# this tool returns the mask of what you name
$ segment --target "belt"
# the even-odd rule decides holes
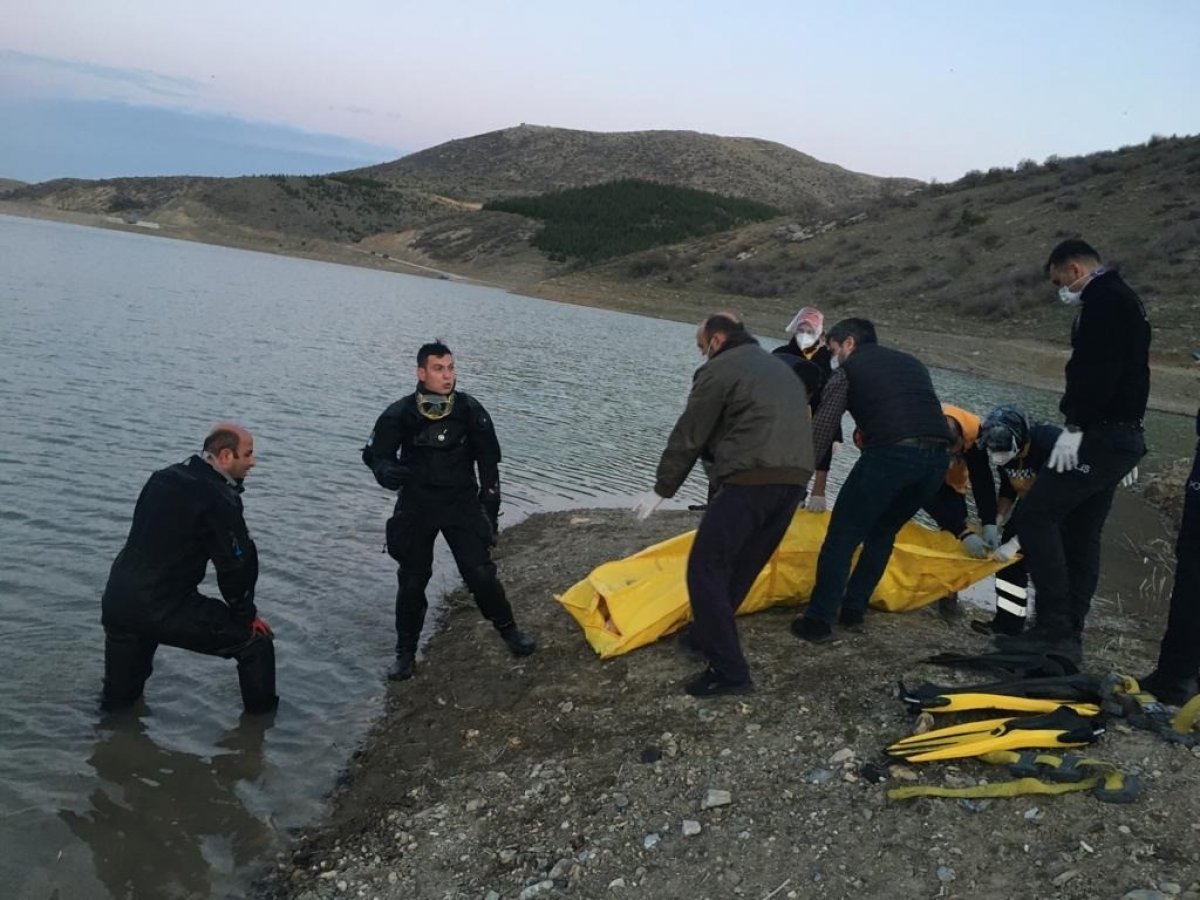
[[[1121,420],[1103,419],[1092,423],[1090,427],[1103,427],[1116,428],[1136,431],[1140,432],[1144,430],[1143,420]]]
[[[893,442],[892,446],[913,447],[931,450],[948,450],[949,442],[943,439],[926,437],[909,437]]]

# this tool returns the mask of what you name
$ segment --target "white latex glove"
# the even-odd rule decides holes
[[[989,550],[995,550],[1000,546],[1001,540],[1001,532],[999,527],[995,524],[983,525],[982,533],[983,541]]]
[[[1014,537],[993,551],[992,556],[998,561],[1007,563],[1012,561],[1020,551],[1020,542],[1018,537]]]
[[[1121,479],[1120,485],[1124,488],[1129,488],[1137,483],[1139,474],[1136,466]]]
[[[1083,438],[1083,431],[1071,432],[1064,429],[1061,433],[1051,451],[1048,461],[1048,466],[1057,472],[1062,473],[1075,469],[1078,464],[1079,449]]]
[[[663,498],[653,491],[648,491],[641,495],[633,509],[636,517],[639,521],[647,519],[662,502]]]
[[[817,494],[810,494],[806,499],[804,506],[805,510],[810,512],[819,513],[825,512],[827,508],[826,496]]]

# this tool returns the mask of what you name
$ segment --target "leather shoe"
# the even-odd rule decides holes
[[[857,633],[865,633],[865,615],[863,612],[847,610],[843,609],[839,615],[838,624],[845,630]]]
[[[820,620],[799,615],[791,624],[790,629],[795,636],[811,643],[823,643],[833,639],[832,627],[827,623]]]
[[[514,624],[500,630],[501,637],[514,656],[522,657],[530,655],[536,651],[537,643],[534,637],[528,633],[521,630]]]
[[[733,681],[712,667],[708,667],[685,684],[686,693],[695,697],[704,697],[728,694],[745,694],[753,692],[754,688],[753,682],[748,678],[742,681]]]

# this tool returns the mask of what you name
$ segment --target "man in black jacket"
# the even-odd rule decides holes
[[[877,344],[874,326],[867,319],[843,319],[828,332],[827,343],[834,356],[834,373],[826,385],[813,424],[815,457],[823,458],[848,408],[861,434],[862,452],[840,491],[818,559],[815,587],[805,613],[793,621],[791,628],[796,636],[816,644],[831,639],[834,618],[849,629],[862,627],[869,600],[889,561],[897,531],[940,489],[949,465],[950,434],[926,367],[912,356]],[[852,555],[860,543],[863,549],[851,575]]]
[[[140,494],[126,544],[114,561],[102,600],[102,621],[106,637],[102,706],[108,711],[133,706],[141,696],[159,643],[216,656],[236,659],[243,704],[248,713],[266,712],[276,708],[274,639],[268,624],[258,616],[253,597],[258,573],[257,551],[245,525],[241,497],[243,479],[255,463],[253,439],[246,429],[231,423],[220,423],[207,436],[200,455],[153,473]],[[211,559],[223,601],[202,595],[198,589]]]
[[[1099,575],[1101,534],[1118,484],[1133,471],[1146,450],[1142,423],[1148,399],[1150,326],[1142,301],[1117,273],[1104,267],[1097,252],[1082,240],[1070,239],[1053,248],[1045,269],[1062,302],[1079,308],[1071,333],[1072,354],[1066,365],[1066,388],[1059,406],[1066,422],[1041,473],[1016,511],[1016,527],[1021,546],[1028,552],[1028,569],[1036,589],[1037,624],[1020,637],[996,637],[996,645],[1009,652],[1055,652],[1077,662],[1082,659],[1081,636]]]
[[[1161,642],[1158,662],[1154,671],[1140,681],[1140,685],[1164,703],[1181,705],[1197,693],[1200,674],[1200,440],[1198,441],[1191,471],[1185,484],[1183,514],[1176,545],[1176,567],[1166,630]],[[1200,439],[1200,410],[1197,411],[1196,432]]]
[[[413,675],[417,646],[427,608],[425,589],[431,577],[434,542],[439,532],[445,537],[461,575],[482,614],[491,622],[514,655],[527,656],[537,649],[534,638],[518,628],[489,551],[496,541],[500,504],[499,463],[502,456],[491,418],[478,400],[456,389],[454,358],[449,348],[439,341],[423,345],[417,353],[417,390],[389,406],[378,419],[362,456],[381,487],[398,492],[395,510],[386,527],[386,549],[399,565],[395,617],[397,636],[395,663],[387,676],[392,680],[405,680]]]

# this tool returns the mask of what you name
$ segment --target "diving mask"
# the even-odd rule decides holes
[[[418,410],[425,418],[436,421],[444,418],[450,414],[454,405],[455,394],[442,395],[434,393],[425,394],[419,391],[416,394],[416,402]]]

